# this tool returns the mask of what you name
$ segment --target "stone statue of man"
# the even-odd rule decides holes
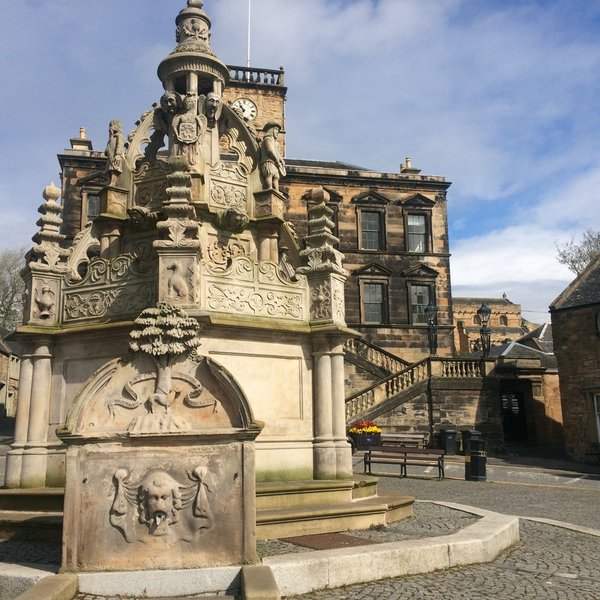
[[[279,191],[279,181],[281,177],[286,175],[285,164],[279,153],[277,141],[278,136],[281,126],[275,123],[268,123],[264,129],[265,133],[260,148],[260,170],[263,181],[264,188]]]
[[[109,185],[114,186],[118,177],[123,171],[123,163],[125,143],[124,137],[122,131],[122,126],[120,120],[112,120],[109,125],[109,139],[105,151],[108,159],[107,166],[107,171],[110,175],[110,181]]]

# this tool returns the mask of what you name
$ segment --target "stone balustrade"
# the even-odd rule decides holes
[[[232,83],[233,82],[253,83],[261,85],[280,87],[285,87],[284,78],[284,72],[283,68],[276,70],[260,68],[255,68],[240,66],[228,66]]]
[[[350,352],[379,367],[390,373],[396,373],[404,369],[410,364],[396,356],[364,340],[355,338],[351,338],[345,342],[344,347],[346,351]]]

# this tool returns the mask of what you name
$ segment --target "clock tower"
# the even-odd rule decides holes
[[[278,139],[282,156],[285,156],[285,104],[287,89],[284,84],[284,68],[277,70],[244,67],[238,66],[228,66],[230,73],[230,81],[223,93],[223,99],[241,114],[246,122],[255,129],[259,134],[263,134],[263,129],[266,124],[275,122],[281,124],[282,128]]]

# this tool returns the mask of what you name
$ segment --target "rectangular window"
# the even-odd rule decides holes
[[[88,222],[92,220],[97,217],[100,213],[100,200],[99,196],[95,195],[91,195],[87,194],[86,218]]]
[[[427,252],[427,224],[426,215],[422,214],[407,214],[407,251],[412,252],[423,253]]]
[[[361,211],[361,249],[368,250],[379,250],[383,249],[382,238],[383,240],[382,223],[382,213],[373,211]]]
[[[363,299],[363,317],[365,323],[374,323],[379,324],[384,322],[384,285],[380,283],[364,283],[362,287]]]
[[[424,285],[410,285],[411,324],[416,325],[427,324],[427,320],[425,314],[425,309],[431,301],[431,290],[430,286]]]

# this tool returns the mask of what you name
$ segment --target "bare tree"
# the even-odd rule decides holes
[[[24,291],[24,283],[20,275],[20,271],[24,267],[25,263],[24,257],[25,253],[25,249],[7,249],[0,252],[0,327],[8,329],[13,329],[21,322],[22,316],[22,295]]]
[[[587,229],[583,234],[581,242],[576,243],[574,239],[564,244],[555,243],[557,251],[557,258],[560,263],[565,265],[573,272],[577,275],[584,271],[593,259],[600,254],[600,231],[596,232],[591,229]]]

